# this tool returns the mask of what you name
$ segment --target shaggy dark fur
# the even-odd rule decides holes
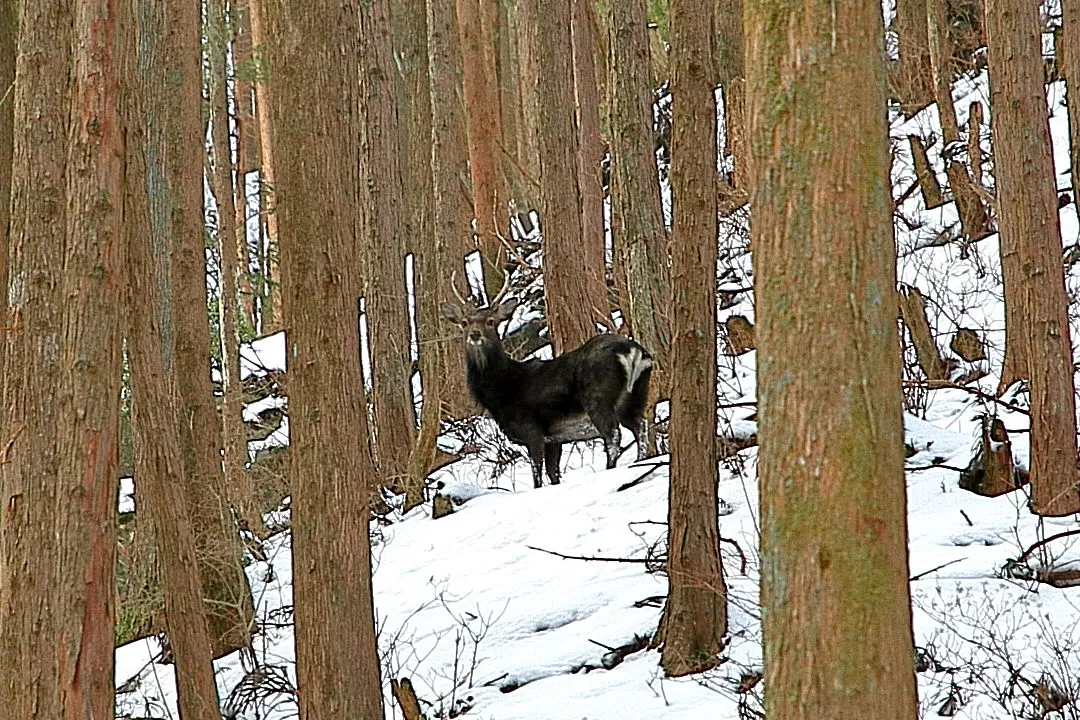
[[[510,440],[526,447],[531,460],[534,485],[540,488],[544,465],[551,484],[559,484],[562,443],[599,438],[604,440],[608,468],[614,467],[620,451],[620,424],[636,434],[639,460],[644,452],[644,424],[642,419],[653,362],[648,352],[634,341],[619,335],[607,334],[594,337],[576,349],[551,360],[516,361],[505,354],[497,329],[499,323],[511,316],[518,303],[511,298],[495,308],[480,309],[468,314],[457,304],[443,303],[442,314],[463,329],[466,352],[468,385],[476,401],[484,407]]]

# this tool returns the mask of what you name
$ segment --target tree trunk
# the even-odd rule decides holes
[[[3,336],[7,371],[2,381],[0,440],[0,492],[4,513],[0,528],[0,658],[0,704],[8,718],[31,720],[40,717],[61,717],[56,641],[63,629],[60,610],[54,604],[58,566],[64,551],[56,537],[59,502],[69,487],[60,488],[61,470],[84,474],[70,465],[75,458],[60,458],[55,426],[63,405],[68,368],[60,353],[67,357],[62,269],[67,228],[65,171],[72,104],[73,6],[66,0],[18,2],[20,20],[14,84],[9,99],[14,121],[5,293],[9,298]],[[93,492],[103,468],[92,468],[88,478]]]
[[[999,203],[999,223],[1004,267],[1006,246],[1015,250],[1020,282],[1005,286],[1007,344],[1010,337],[1025,346],[1031,398],[1031,509],[1042,516],[1064,516],[1080,511],[1078,482],[1073,360],[1062,259],[1062,245],[1042,65],[1040,24],[1037,7],[1018,0],[989,0],[985,3],[992,107],[991,120]]]
[[[539,146],[540,124],[537,102],[537,86],[539,79],[537,60],[537,31],[533,17],[536,11],[536,2],[521,1],[513,4],[509,18],[511,30],[514,36],[518,65],[518,81],[520,92],[518,113],[516,151],[519,170],[522,176],[521,186],[527,191],[520,197],[514,198],[520,203],[519,211],[540,210],[540,175]]]
[[[565,94],[574,84],[571,33],[571,0],[534,0],[536,4],[534,22],[537,39],[536,58],[539,77],[537,97],[540,133],[539,142],[540,159],[541,223],[543,231],[545,299],[551,339],[557,354],[577,347],[596,333],[596,323],[608,323],[608,305],[603,279],[603,266],[597,267],[582,238],[581,195],[577,172],[578,145],[573,107],[565,102]]]
[[[604,189],[601,174],[601,166],[606,150],[600,131],[600,105],[597,81],[596,58],[596,42],[589,2],[572,2],[571,30],[574,82],[577,116],[578,153],[576,158],[579,187],[582,234],[580,238],[587,268],[599,274],[600,288],[606,299]],[[597,320],[610,327],[610,304],[606,302],[600,308],[605,315]]]
[[[301,720],[336,718],[383,720],[383,708],[373,610],[368,506],[377,479],[369,450],[365,400],[359,364],[359,333],[354,318],[359,279],[355,261],[366,249],[357,245],[377,239],[361,232],[361,90],[358,63],[341,61],[361,56],[361,43],[372,31],[360,27],[361,17],[354,4],[337,0],[316,0],[302,13],[291,12],[289,0],[261,0],[265,12],[274,146],[278,151],[278,181],[283,307],[288,328],[290,441],[297,674]]]
[[[8,329],[6,323],[7,284],[6,273],[9,221],[11,204],[11,181],[13,141],[13,97],[9,95],[6,100],[0,103],[0,378],[4,377],[4,336]],[[0,87],[6,95],[9,88],[14,89],[18,24],[16,14],[17,0],[0,0]]]
[[[404,81],[402,94],[406,115],[399,127],[406,151],[403,168],[408,237],[413,238],[413,271],[419,365],[421,370],[423,401],[420,429],[408,460],[405,482],[405,510],[424,503],[424,482],[435,457],[442,410],[439,376],[443,369],[447,344],[439,340],[443,332],[439,319],[438,272],[443,261],[443,248],[445,244],[433,228],[432,129],[432,105],[427,43],[427,8],[424,2],[398,2],[391,10],[395,18],[395,44]]]
[[[671,180],[673,209],[672,258],[674,301],[674,330],[672,346],[671,445],[671,476],[669,494],[668,565],[669,593],[657,640],[662,643],[661,664],[668,676],[681,676],[714,667],[727,629],[727,596],[719,553],[716,439],[716,313],[715,290],[718,244],[716,192],[716,106],[714,95],[711,34],[713,6],[689,0],[671,1],[673,123]]]
[[[118,74],[116,3],[105,0],[77,4],[57,0],[21,6],[23,26],[17,59],[4,44],[4,112],[2,150],[9,161],[3,181],[12,201],[10,235],[5,222],[0,248],[10,272],[11,305],[0,324],[18,331],[0,334],[12,373],[4,377],[0,492],[6,512],[0,527],[0,651],[0,698],[6,717],[22,720],[40,717],[107,717],[113,713],[116,535],[116,476],[119,427],[120,360],[119,303],[123,246],[118,239],[123,193],[123,138],[116,114]],[[4,4],[3,39],[15,39],[8,26],[14,5]],[[19,82],[12,88],[10,71],[16,71]]]
[[[443,243],[444,260],[434,268],[434,277],[426,264],[430,258],[420,257],[420,277],[435,278],[435,293],[440,302],[452,299],[451,281],[454,274],[463,277],[464,257],[470,252],[472,243],[472,208],[467,189],[468,157],[464,113],[457,87],[457,69],[461,66],[455,8],[448,2],[427,0],[427,40],[432,120],[431,153],[432,177],[433,243]],[[465,383],[465,372],[462,354],[454,351],[453,336],[443,330],[437,332],[441,360],[440,393],[446,405],[445,412],[449,417],[464,417],[476,411]]]
[[[1061,70],[1066,80],[1067,92],[1066,96],[1069,120],[1070,154],[1071,175],[1074,207],[1079,217],[1080,215],[1080,154],[1080,3],[1068,2],[1062,4]]]
[[[131,200],[125,218],[129,252],[129,352],[133,385],[133,423],[135,434],[135,469],[140,511],[149,514],[153,527],[165,605],[169,642],[176,667],[178,706],[184,720],[217,720],[221,715],[212,664],[212,644],[202,600],[195,532],[181,484],[175,481],[186,474],[179,446],[168,437],[164,428],[175,428],[181,421],[176,405],[179,394],[179,379],[169,343],[169,300],[158,288],[170,283],[159,259],[165,251],[161,236],[152,233],[146,194]],[[130,167],[132,181],[146,182],[148,167]],[[129,143],[140,136],[129,131]],[[164,313],[146,311],[165,307]]]
[[[268,82],[265,53],[267,39],[264,32],[263,3],[267,0],[249,0],[248,6],[252,45],[257,53],[258,76],[254,84],[256,115],[258,130],[260,162],[260,212],[265,218],[265,237],[263,241],[263,275],[261,292],[260,329],[264,335],[282,330],[280,301],[278,257],[278,225],[274,154],[268,91]]]
[[[895,263],[885,103],[884,33],[880,6],[852,0],[831,4],[775,0],[746,4],[748,107],[755,193],[752,238],[756,274],[762,572],[766,713],[770,720],[793,718],[915,718],[917,710],[909,588]]]
[[[468,141],[477,245],[484,259],[484,281],[489,297],[493,297],[503,283],[505,253],[498,235],[508,232],[507,210],[508,194],[499,169],[501,128],[493,51],[484,42],[484,16],[489,0],[457,0],[457,20],[463,64],[463,93]]]
[[[397,488],[404,482],[416,427],[411,382],[410,336],[408,302],[405,287],[405,231],[400,149],[389,10],[389,0],[374,0],[360,6],[360,62],[364,143],[363,174],[363,232],[368,272],[364,291],[369,343],[377,466],[384,484]]]
[[[950,40],[945,0],[926,0],[929,51],[932,77],[942,131],[942,146],[947,147],[961,140],[952,93],[953,67],[953,46]],[[961,222],[962,233],[967,241],[972,242],[985,237],[989,231],[989,220],[986,210],[972,185],[966,169],[959,160],[944,158],[949,183]]]
[[[212,174],[210,179],[217,222],[216,235],[220,266],[219,303],[218,302],[222,391],[221,414],[224,478],[227,495],[252,532],[260,536],[266,532],[262,517],[256,505],[254,486],[247,469],[248,451],[243,415],[243,393],[240,370],[240,270],[236,248],[237,233],[230,143],[226,67],[229,39],[226,35],[227,27],[224,0],[207,0],[207,52],[209,57],[207,84],[210,100]],[[237,641],[247,645],[247,628],[251,617],[239,617],[242,625],[232,629]],[[238,182],[243,182],[243,175],[237,174]]]
[[[125,198],[124,243],[128,249],[127,284],[128,356],[131,370],[135,465],[139,511],[149,515],[153,526],[171,649],[176,663],[178,704],[182,718],[210,720],[221,717],[213,672],[211,639],[207,620],[213,616],[204,609],[204,585],[200,583],[200,571],[208,567],[201,553],[191,515],[200,509],[184,492],[209,479],[195,474],[195,464],[184,460],[191,452],[190,438],[181,431],[179,443],[168,431],[185,425],[180,386],[187,381],[179,348],[176,305],[185,300],[177,290],[179,268],[161,259],[173,257],[178,239],[170,230],[199,215],[197,230],[201,241],[201,198],[183,198],[183,170],[202,166],[170,152],[165,129],[175,132],[174,142],[181,141],[179,115],[165,110],[178,93],[175,83],[199,85],[198,64],[171,66],[189,77],[170,75],[164,56],[176,63],[178,56],[166,51],[165,27],[182,27],[194,34],[193,55],[198,49],[198,15],[186,18],[192,25],[181,24],[184,9],[177,3],[164,6],[145,0],[129,11],[124,42],[131,43],[124,75],[131,86],[122,104],[126,112],[128,191]],[[191,262],[187,269],[205,286],[205,270]],[[197,160],[203,145],[197,141],[183,148]],[[183,308],[200,318],[203,305]],[[203,573],[203,584],[212,576]]]
[[[239,543],[228,508],[220,457],[221,433],[210,378],[210,336],[207,307],[203,206],[204,129],[200,111],[200,8],[179,0],[164,2],[140,0],[133,12],[131,36],[138,56],[128,77],[132,96],[125,101],[129,151],[140,155],[145,171],[134,175],[128,186],[150,196],[150,232],[154,234],[156,260],[167,276],[156,290],[172,317],[160,320],[169,360],[176,365],[179,418],[176,438],[183,460],[182,490],[195,535],[196,557],[203,584],[203,595],[216,657],[245,646],[251,609],[250,587],[240,565]],[[132,143],[132,133],[137,133],[144,144]]]
[[[253,71],[249,5],[248,0],[234,0],[230,5],[231,40],[233,59],[233,90],[235,98],[235,111],[231,116],[236,128],[237,178],[235,192],[235,241],[240,270],[238,276],[240,298],[242,302],[242,322],[249,327],[251,332],[257,334],[259,325],[255,307],[255,295],[251,280],[252,263],[247,234],[247,178],[249,173],[258,167],[258,149],[257,124],[254,112],[254,88],[251,79]]]
[[[892,94],[898,99],[905,115],[911,117],[932,102],[934,97],[934,86],[927,26],[928,19],[927,0],[897,0],[894,24],[899,42],[899,60],[891,75],[893,82]]]
[[[670,384],[670,310],[671,300],[668,237],[664,224],[653,134],[653,89],[648,81],[650,69],[646,0],[629,0],[610,4],[612,35],[610,46],[611,199],[613,238],[618,262],[626,270],[629,316],[635,339],[648,349],[655,361],[650,391],[650,408],[654,407],[656,399],[668,396]],[[654,414],[651,409],[645,412],[651,422]]]

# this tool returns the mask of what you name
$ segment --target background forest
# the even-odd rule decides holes
[[[519,718],[1080,718],[1080,467],[1078,461],[1074,338],[1080,330],[1080,4],[1074,0],[747,1],[631,0],[274,0],[0,0],[0,615],[0,715],[4,718],[366,719]],[[487,326],[514,360],[557,358],[604,332],[633,338],[653,359],[642,434],[624,430],[615,468],[598,440],[565,444],[561,483],[532,487],[529,455],[469,393],[464,335]]]

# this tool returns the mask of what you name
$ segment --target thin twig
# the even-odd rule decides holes
[[[926,576],[953,564],[966,560],[968,558],[958,558],[913,576],[909,577],[909,582],[912,582],[921,579]]]
[[[645,558],[622,558],[598,556],[591,556],[569,555],[528,545],[527,548],[533,550],[549,554],[563,559],[574,560],[638,564],[643,564],[653,562],[653,559]]]

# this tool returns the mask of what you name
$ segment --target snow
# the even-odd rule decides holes
[[[432,479],[455,504],[454,514],[434,521],[428,504],[385,526],[373,525],[375,600],[384,678],[410,676],[429,718],[452,716],[521,720],[740,718],[742,706],[760,710],[762,684],[744,695],[736,690],[744,676],[761,670],[756,448],[720,463],[721,535],[739,545],[721,544],[729,595],[730,631],[722,665],[701,675],[675,680],[662,677],[655,649],[638,651],[610,670],[601,667],[607,651],[654,632],[668,583],[645,561],[664,548],[669,468],[660,457],[634,464],[629,450],[614,470],[604,470],[603,448],[596,442],[566,449],[562,485],[532,490],[528,463],[520,458],[508,469],[490,460],[495,453],[481,452],[440,471]],[[904,418],[909,549],[914,635],[919,655],[920,715],[931,718],[944,710],[964,719],[1038,716],[1029,683],[1047,680],[1065,692],[1080,691],[1080,597],[1076,588],[1062,590],[1009,576],[1009,565],[1039,539],[1080,527],[1077,517],[1039,519],[1027,510],[1025,490],[987,499],[959,489],[957,468],[967,466],[979,437],[981,416],[994,411],[1008,427],[1017,464],[1027,466],[1027,417],[986,399],[995,392],[1003,347],[1003,321],[996,234],[961,251],[957,243],[929,246],[958,221],[953,204],[927,211],[916,191],[898,209],[909,222],[898,222],[899,277],[933,299],[927,310],[942,347],[958,327],[978,328],[989,359],[962,366],[989,372],[969,390],[950,388],[909,394]],[[255,639],[254,657],[279,689],[294,681],[290,536],[283,532],[266,541],[267,562],[251,560],[247,568],[263,630]],[[117,710],[138,717],[176,717],[173,666],[157,664],[158,642],[143,639],[116,652]],[[253,680],[251,658],[236,653],[216,663],[218,686],[230,717],[272,720],[296,717],[295,697]],[[720,355],[720,432],[742,438],[754,432],[754,352],[735,358]],[[901,194],[914,176],[906,136],[940,134],[935,106],[893,124],[895,193]],[[724,225],[724,288],[735,290],[753,285],[749,256],[739,242],[740,219]],[[244,352],[244,375],[285,368],[284,338],[280,334],[257,341]],[[1080,542],[1067,538],[1046,545],[1047,556],[1032,558],[1033,567],[1076,568],[1080,562]],[[1060,187],[1068,184],[1060,87],[1049,90]],[[956,84],[956,105],[962,126],[972,100],[988,101],[985,74]],[[734,313],[754,318],[752,294],[740,293],[734,306],[720,309],[719,322]],[[1077,242],[1078,224],[1072,204],[1061,210],[1064,244]],[[1027,405],[1023,388],[1013,387],[1001,398],[1010,404]],[[500,442],[489,421],[480,421],[483,443]],[[944,179],[939,143],[930,147],[930,159]],[[264,444],[287,443],[285,425]],[[401,715],[387,692],[387,718]],[[983,150],[989,152],[987,126],[983,127]],[[447,436],[442,443],[451,448],[461,441]],[[1078,286],[1075,270],[1068,280],[1070,290]],[[247,408],[251,416],[267,404]]]

